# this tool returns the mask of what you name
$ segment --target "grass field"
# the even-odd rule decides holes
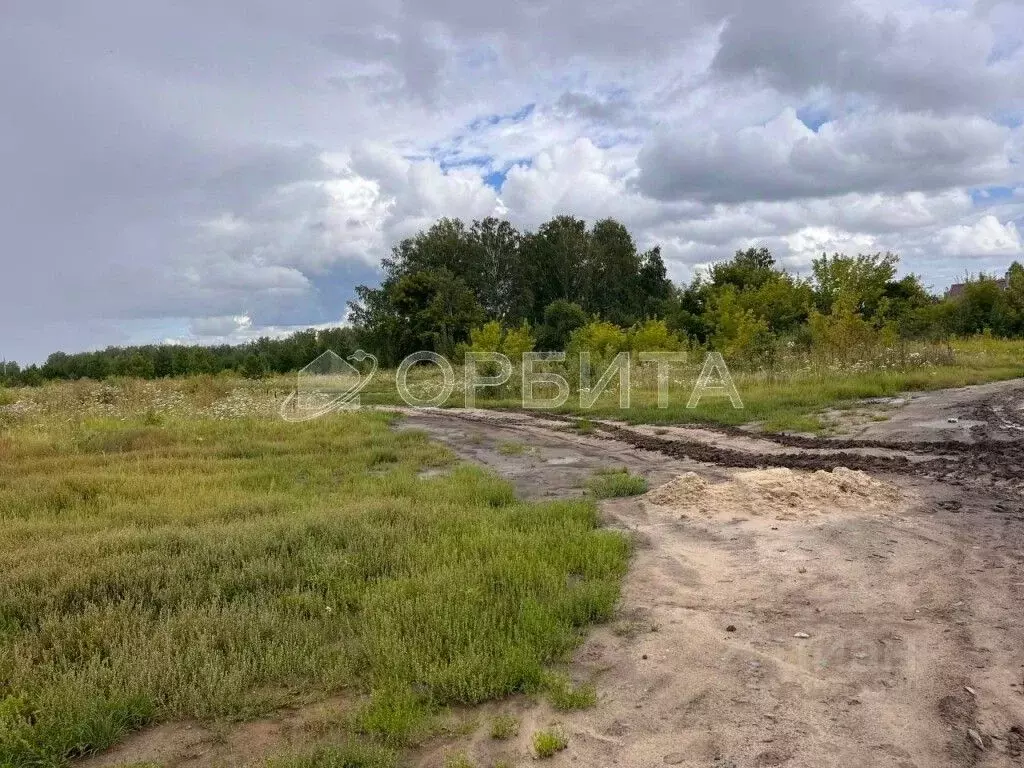
[[[218,382],[193,383],[53,386],[42,405],[3,410],[0,428],[0,766],[51,766],[108,746],[131,730],[159,721],[241,719],[334,694],[351,694],[354,708],[330,746],[272,763],[281,766],[383,765],[430,730],[432,717],[448,704],[472,703],[543,687],[549,663],[563,659],[590,623],[610,617],[628,558],[628,543],[618,534],[598,529],[594,502],[521,503],[509,485],[479,469],[453,464],[452,456],[417,433],[393,431],[382,414],[341,414],[299,425],[260,417],[261,409]]]
[[[555,706],[589,704],[594,693],[567,689],[551,671],[592,623],[610,617],[629,555],[624,538],[598,528],[595,502],[521,503],[506,483],[476,468],[457,465],[448,453],[416,433],[393,431],[383,413],[343,413],[303,424],[284,423],[276,413],[294,378],[245,381],[228,377],[198,377],[180,380],[55,383],[0,393],[0,766],[56,766],[114,743],[126,733],[159,721],[247,719],[280,707],[340,694],[353,702],[342,722],[308,753],[278,756],[271,765],[312,768],[391,765],[400,751],[428,735],[445,707],[544,689]],[[746,407],[736,411],[724,398],[705,399],[696,410],[684,407],[697,369],[673,379],[669,409],[658,409],[653,376],[635,375],[631,410],[619,411],[613,390],[589,414],[653,422],[762,422],[769,428],[821,430],[821,412],[866,398],[1024,376],[1024,343],[977,338],[886,364],[836,370],[814,365],[732,373]],[[595,478],[591,495],[604,497],[643,492],[642,480],[620,473]],[[395,402],[393,375],[381,371],[363,402]],[[427,368],[412,375],[419,393],[429,395],[438,378]],[[516,396],[478,400],[486,407],[519,406]],[[508,442],[500,452],[518,456],[526,447]],[[448,404],[462,404],[458,388]]]
[[[826,410],[848,408],[867,398],[891,397],[907,391],[942,389],[1024,376],[1024,341],[975,337],[939,345],[914,343],[897,350],[880,350],[876,359],[839,367],[796,357],[784,360],[773,370],[752,370],[737,365],[729,368],[744,407],[737,410],[726,396],[706,395],[694,409],[686,406],[703,361],[701,353],[691,354],[691,362],[673,370],[669,384],[669,407],[658,408],[657,379],[653,367],[636,365],[632,370],[630,408],[621,410],[615,381],[591,409],[581,409],[576,390],[559,412],[621,419],[635,423],[714,423],[735,425],[758,422],[766,429],[817,432],[828,428],[828,420],[821,417]],[[364,402],[398,403],[393,372],[380,372],[364,397]],[[520,408],[523,402],[517,391],[496,392],[483,389],[476,394],[477,408]],[[418,397],[429,397],[439,390],[440,378],[435,367],[426,367],[410,376],[411,390]],[[465,400],[462,369],[455,368],[457,386],[446,405],[461,406]],[[551,388],[538,392],[546,397],[555,391]]]
[[[559,412],[587,417],[609,417],[637,423],[683,423],[760,424],[768,430],[821,431],[828,428],[827,410],[853,408],[863,399],[890,397],[909,391],[923,391],[1024,377],[1024,341],[975,337],[939,345],[912,343],[899,350],[882,351],[876,359],[839,368],[800,358],[786,359],[772,371],[729,367],[744,407],[736,410],[727,397],[707,395],[692,409],[686,406],[704,358],[699,353],[691,354],[691,362],[671,372],[668,408],[659,408],[656,375],[652,366],[633,366],[630,409],[620,410],[614,381],[591,409],[581,409],[576,389]],[[154,414],[220,420],[245,417],[272,418],[297,379],[292,375],[252,381],[225,376],[156,381],[121,380],[113,384],[89,381],[52,383],[36,388],[0,390],[0,427],[5,420],[62,419],[73,413],[140,418]],[[396,390],[394,371],[380,370],[360,397],[363,404],[403,404]],[[409,388],[417,397],[428,398],[439,392],[441,378],[435,366],[416,367],[409,372]],[[517,389],[498,391],[483,389],[476,394],[477,408],[519,408],[523,404]],[[456,387],[444,405],[457,408],[465,404],[464,369],[454,367]],[[511,444],[503,450],[516,451]]]

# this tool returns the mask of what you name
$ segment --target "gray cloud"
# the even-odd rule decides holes
[[[1003,183],[1013,175],[1008,152],[1012,131],[982,118],[940,118],[918,114],[864,113],[823,125],[817,133],[806,127],[791,109],[764,126],[749,127],[733,133],[690,130],[678,133],[666,129],[654,135],[639,155],[639,189],[659,199],[693,199],[709,202],[733,202],[834,196],[854,192],[900,193],[912,190],[928,191],[966,185]]]
[[[869,12],[851,2],[819,3],[812,0],[785,0],[771,3],[752,4],[728,17],[712,67],[717,74],[755,79],[780,90],[801,93],[822,85],[838,95],[869,97],[899,109],[962,112],[969,109],[1012,108],[1024,104],[1024,60],[1019,51],[1021,27],[1017,27],[1016,38],[1002,35],[987,17],[997,13],[999,22],[1024,22],[1024,13],[994,5],[987,13],[973,13],[969,10],[915,8],[902,14]]]

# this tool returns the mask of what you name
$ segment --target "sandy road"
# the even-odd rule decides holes
[[[449,444],[465,458],[490,466],[511,479],[523,495],[537,497],[578,494],[587,475],[600,466],[626,465],[658,484],[689,470],[714,483],[728,482],[753,466],[790,467],[798,488],[810,469],[853,465],[900,488],[900,500],[869,498],[843,506],[797,502],[789,514],[711,507],[694,516],[638,497],[604,503],[607,524],[629,531],[638,543],[617,622],[593,632],[577,655],[573,675],[597,683],[601,703],[591,711],[565,714],[528,702],[503,703],[521,714],[525,725],[516,744],[494,742],[483,729],[464,744],[445,742],[423,756],[422,765],[441,765],[444,753],[463,748],[482,766],[502,758],[521,765],[529,760],[529,735],[555,722],[568,734],[571,747],[551,760],[551,765],[736,767],[749,766],[1007,766],[1024,764],[1024,499],[1021,495],[1021,447],[1016,441],[1019,383],[943,393],[923,402],[912,400],[888,428],[875,424],[861,439],[764,438],[737,430],[640,428],[604,423],[593,436],[576,435],[563,420],[524,415],[471,412],[416,413],[404,421]],[[511,441],[531,446],[523,455],[511,456],[501,446]]]

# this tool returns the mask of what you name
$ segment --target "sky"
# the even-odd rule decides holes
[[[355,285],[378,281],[377,264],[396,242],[446,215],[470,220],[495,215],[529,229],[561,213],[593,220],[611,216],[626,224],[642,249],[660,244],[672,279],[688,281],[698,268],[750,245],[767,245],[786,268],[803,272],[820,252],[897,252],[903,266],[938,292],[967,273],[1001,272],[1024,251],[1024,0],[967,2],[924,0],[585,0],[482,3],[472,0],[288,0],[2,0],[0,31],[0,358],[33,363],[50,353],[146,342],[232,342],[343,320]]]

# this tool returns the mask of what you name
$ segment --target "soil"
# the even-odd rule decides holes
[[[761,434],[717,426],[644,427],[594,420],[592,434],[579,434],[573,418],[481,411],[406,411],[401,428],[423,429],[468,460],[487,465],[510,479],[521,495],[531,498],[578,496],[595,469],[622,465],[647,477],[653,490],[644,496],[601,502],[605,524],[626,531],[637,544],[616,620],[591,632],[566,671],[577,681],[596,684],[599,705],[581,712],[554,712],[546,702],[518,698],[452,716],[468,724],[461,735],[440,738],[408,758],[416,766],[443,766],[451,754],[463,752],[478,766],[532,764],[531,737],[538,730],[557,726],[568,739],[568,748],[546,761],[550,766],[843,767],[1024,766],[1024,477],[1024,380],[907,397],[891,407],[889,421],[861,425],[845,438]],[[141,733],[90,766],[151,759],[172,766],[243,765],[272,747],[240,748],[234,732],[175,747],[184,725]],[[519,735],[505,742],[490,738],[487,717],[500,712],[520,717]],[[284,733],[307,716],[296,711],[269,722]]]

